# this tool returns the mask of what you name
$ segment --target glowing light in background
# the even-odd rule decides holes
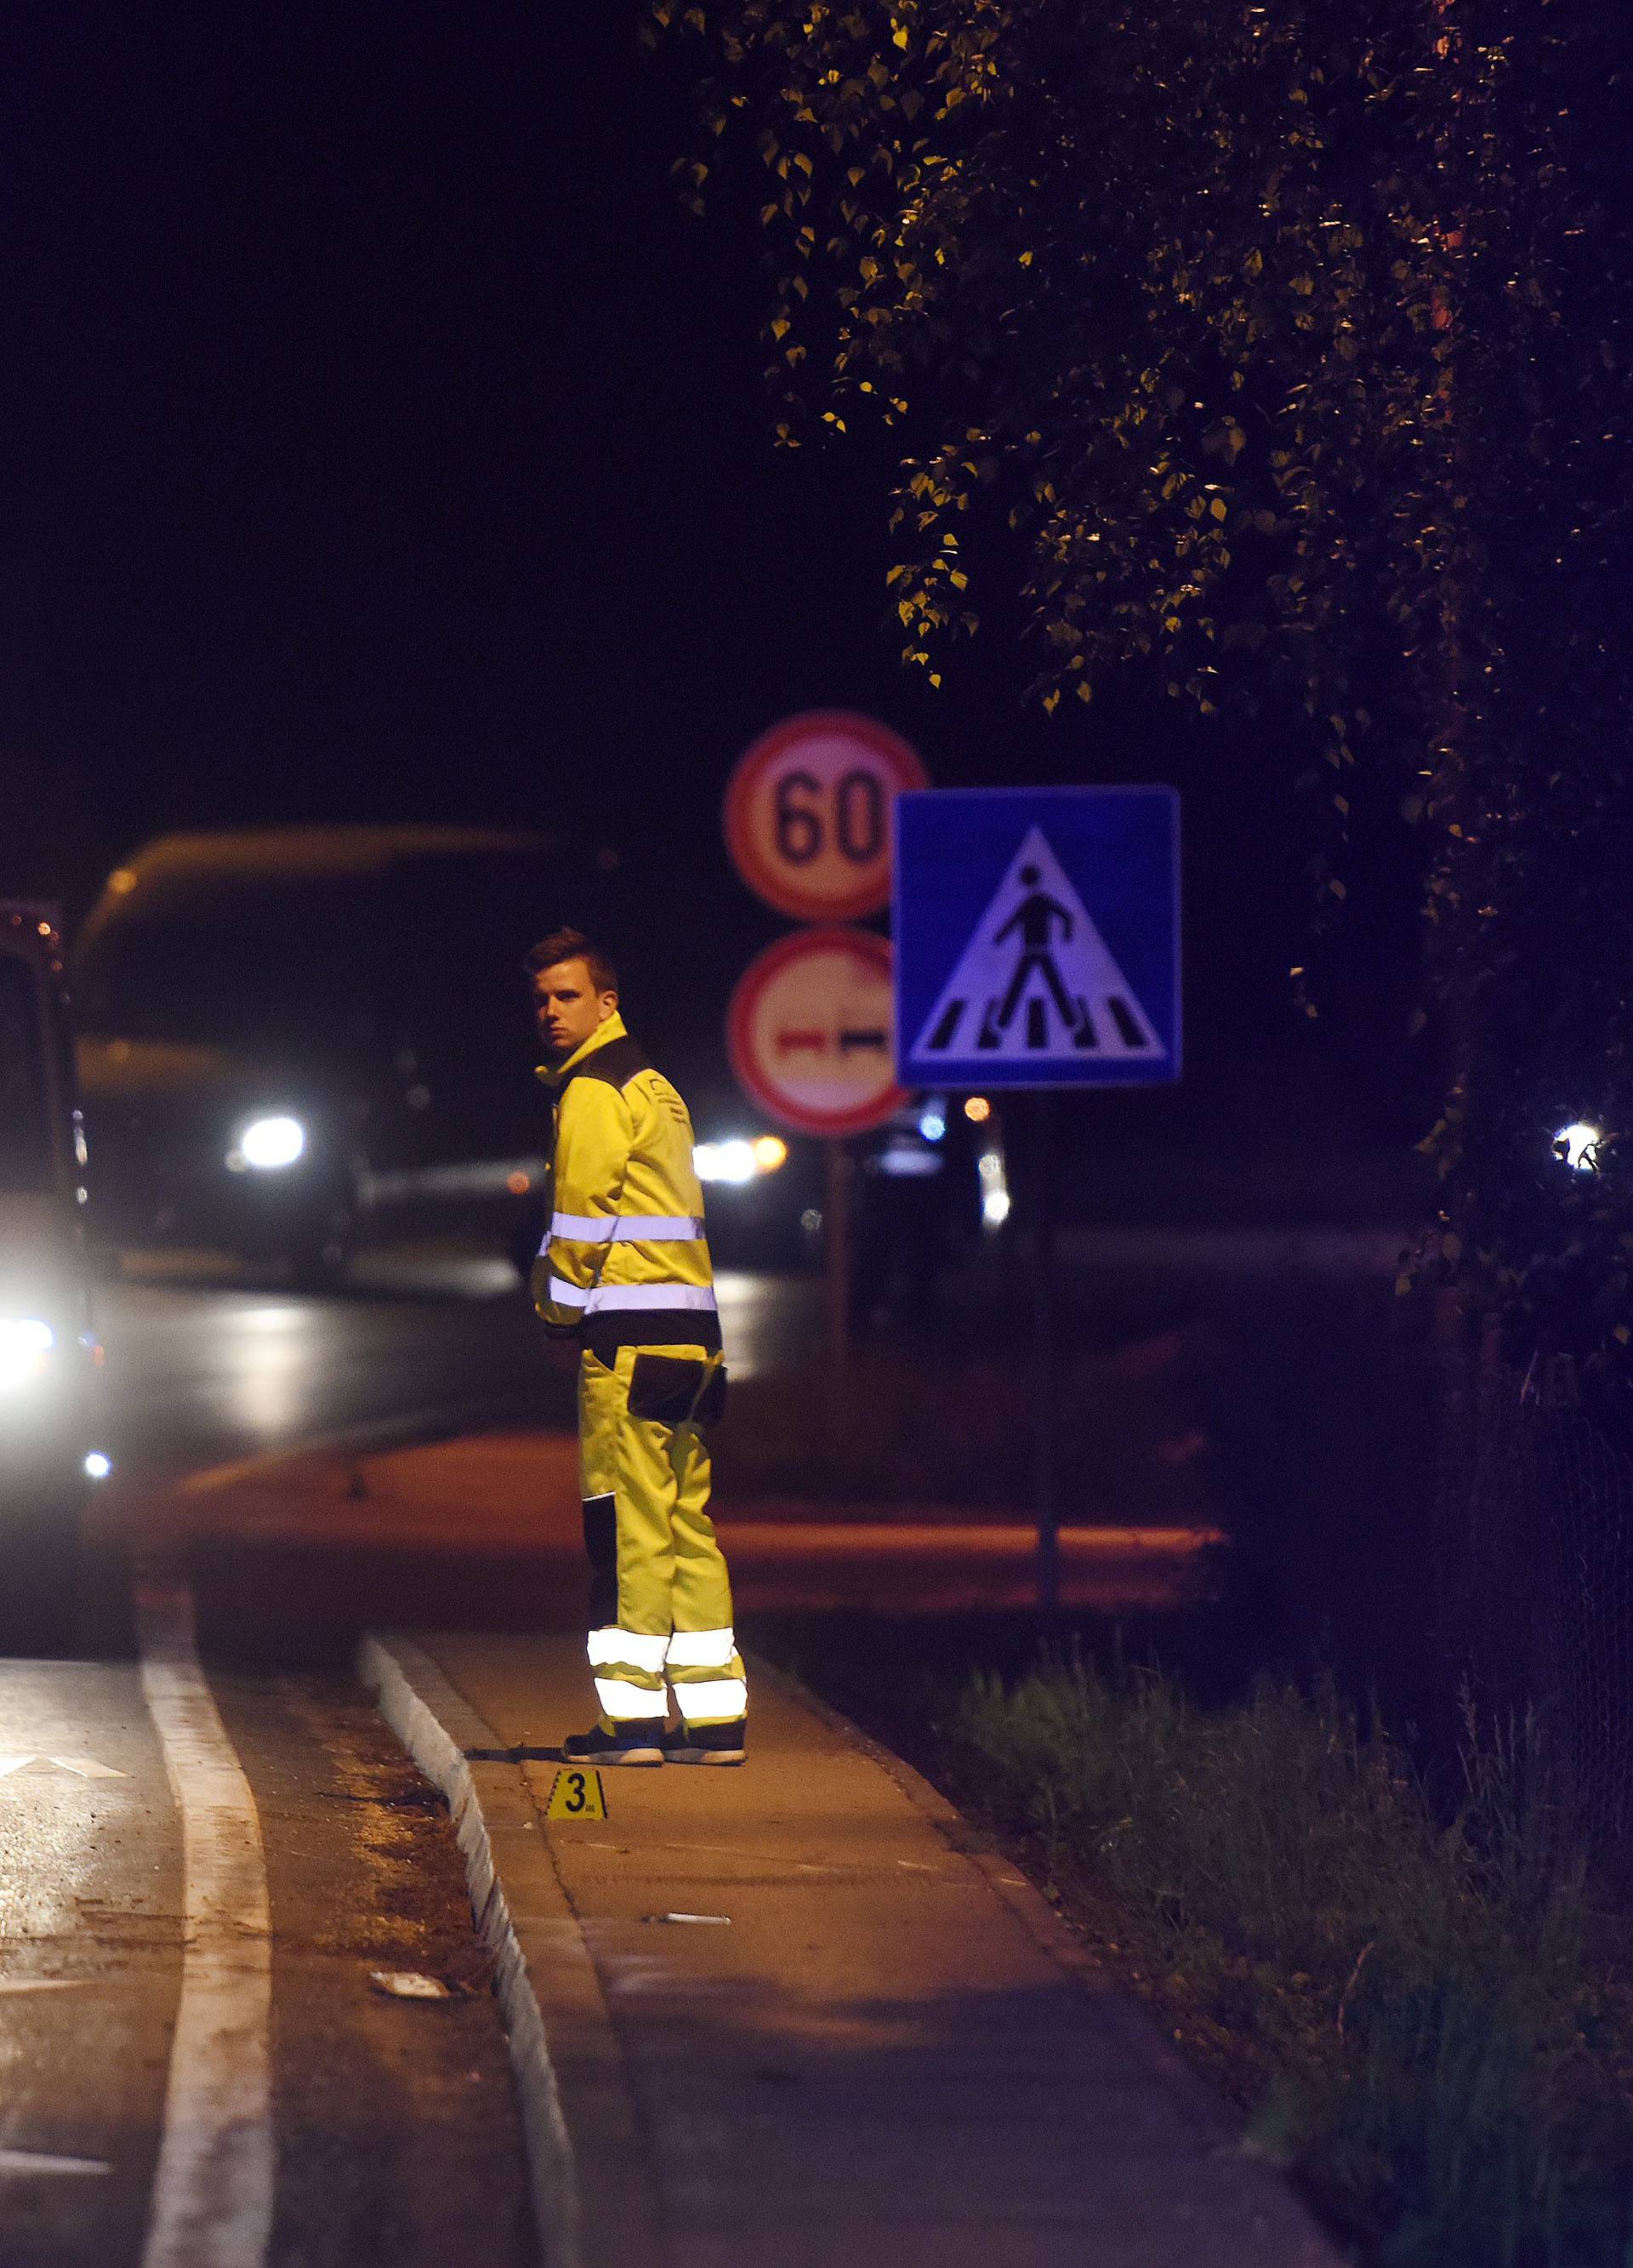
[[[695,1145],[694,1162],[700,1179],[705,1182],[717,1182],[742,1185],[753,1178],[756,1170],[752,1145],[744,1139],[735,1139]]]
[[[991,1106],[987,1098],[980,1095],[971,1095],[963,1103],[964,1116],[973,1123],[979,1123],[986,1122],[990,1116]]]
[[[274,1169],[290,1166],[298,1160],[305,1149],[305,1132],[299,1121],[289,1116],[274,1116],[254,1121],[245,1129],[239,1147],[245,1164],[257,1169]]]
[[[1598,1147],[1602,1138],[1602,1130],[1584,1123],[1574,1123],[1561,1130],[1554,1138],[1553,1146],[1556,1155],[1573,1170],[1598,1170]]]
[[[55,1335],[48,1323],[38,1318],[0,1318],[0,1388],[15,1388],[26,1384],[40,1373],[45,1359],[55,1344]]]
[[[757,1138],[753,1145],[754,1162],[761,1172],[772,1172],[779,1169],[786,1160],[788,1154],[787,1145],[783,1140],[772,1134]]]

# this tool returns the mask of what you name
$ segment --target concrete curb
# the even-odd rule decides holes
[[[531,1833],[537,1860],[549,1867],[538,1822],[510,1767],[470,1763],[463,1749],[498,1747],[497,1736],[422,1651],[402,1638],[385,1641],[369,1633],[360,1643],[357,1665],[359,1680],[375,1697],[383,1716],[421,1771],[448,1800],[462,1854],[478,1933],[496,1961],[496,1982],[520,2102],[540,2255],[545,2268],[584,2268],[577,2169],[540,2009],[517,1935],[493,1845],[496,1830],[509,1838]]]

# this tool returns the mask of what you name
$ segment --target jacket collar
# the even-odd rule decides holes
[[[592,1053],[614,1041],[629,1036],[620,1012],[615,1010],[568,1058],[557,1065],[545,1064],[535,1067],[535,1077],[547,1085],[563,1086]]]

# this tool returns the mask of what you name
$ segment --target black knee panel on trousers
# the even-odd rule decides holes
[[[618,1579],[615,1497],[610,1492],[583,1500],[584,1538],[591,1572],[588,1626],[592,1630],[615,1625],[618,1618]]]

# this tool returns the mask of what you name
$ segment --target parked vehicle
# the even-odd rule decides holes
[[[526,1074],[533,1043],[521,960],[539,931],[569,914],[585,918],[595,882],[549,838],[515,831],[315,826],[168,836],[152,843],[112,875],[74,950],[71,979],[80,1027],[79,1067],[98,1176],[92,1225],[100,1244],[224,1247],[250,1263],[281,1265],[305,1285],[337,1278],[367,1218],[396,1212],[493,1228],[520,1252],[536,1229],[548,1107]]]
[[[88,1485],[109,1469],[94,1437],[95,1378],[101,1354],[92,1328],[84,1248],[86,1145],[77,1101],[58,937],[48,909],[0,902],[0,1652],[54,1651],[71,1641],[76,1616],[81,1513]]]

